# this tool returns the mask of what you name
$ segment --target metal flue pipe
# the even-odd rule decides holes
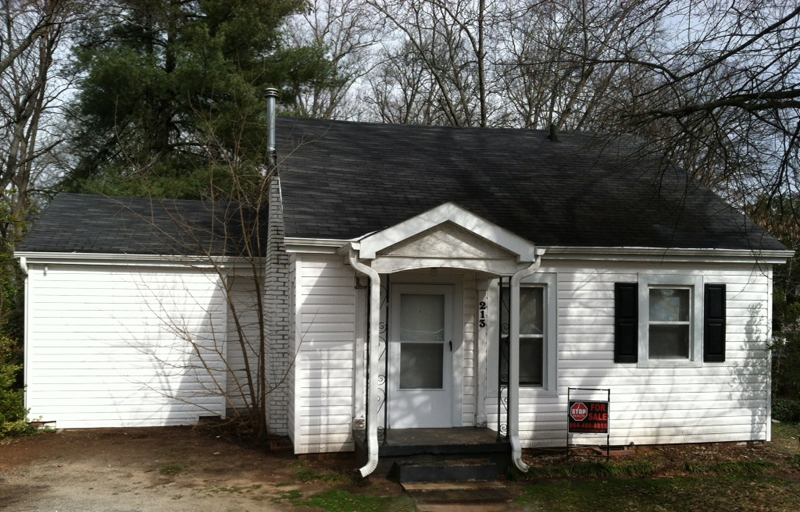
[[[274,169],[277,163],[276,140],[276,101],[278,97],[278,90],[274,88],[269,88],[265,90],[267,101],[268,141],[267,139],[268,151],[268,160],[270,169]]]

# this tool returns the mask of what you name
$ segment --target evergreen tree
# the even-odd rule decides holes
[[[72,107],[74,164],[62,186],[67,190],[122,195],[153,195],[163,197],[192,198],[210,195],[211,182],[218,189],[228,177],[208,173],[231,173],[230,161],[237,161],[236,170],[250,170],[254,175],[265,160],[265,88],[276,87],[281,91],[281,103],[290,107],[303,84],[335,81],[335,67],[325,58],[322,46],[291,48],[282,46],[281,26],[285,18],[305,6],[303,0],[105,0],[97,5],[102,14],[84,25],[75,51],[75,65],[81,76],[76,104]]]

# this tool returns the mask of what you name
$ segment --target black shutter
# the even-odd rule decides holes
[[[615,336],[614,361],[618,363],[633,363],[638,362],[638,283],[615,283]]]
[[[725,362],[726,328],[726,284],[706,284],[704,290],[704,362]]]

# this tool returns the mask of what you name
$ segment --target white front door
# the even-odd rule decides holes
[[[390,428],[448,428],[452,426],[453,362],[453,340],[452,336],[453,310],[453,288],[449,285],[422,285],[398,284],[392,287],[389,339],[388,415]]]

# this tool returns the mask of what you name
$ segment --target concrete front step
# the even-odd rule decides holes
[[[417,507],[424,511],[428,505],[482,505],[510,503],[514,498],[501,482],[478,481],[480,482],[436,482],[402,483],[403,487],[415,501]]]
[[[486,459],[457,459],[455,460],[408,461],[398,461],[394,471],[400,483],[421,482],[452,482],[485,481],[498,480],[498,465]]]

